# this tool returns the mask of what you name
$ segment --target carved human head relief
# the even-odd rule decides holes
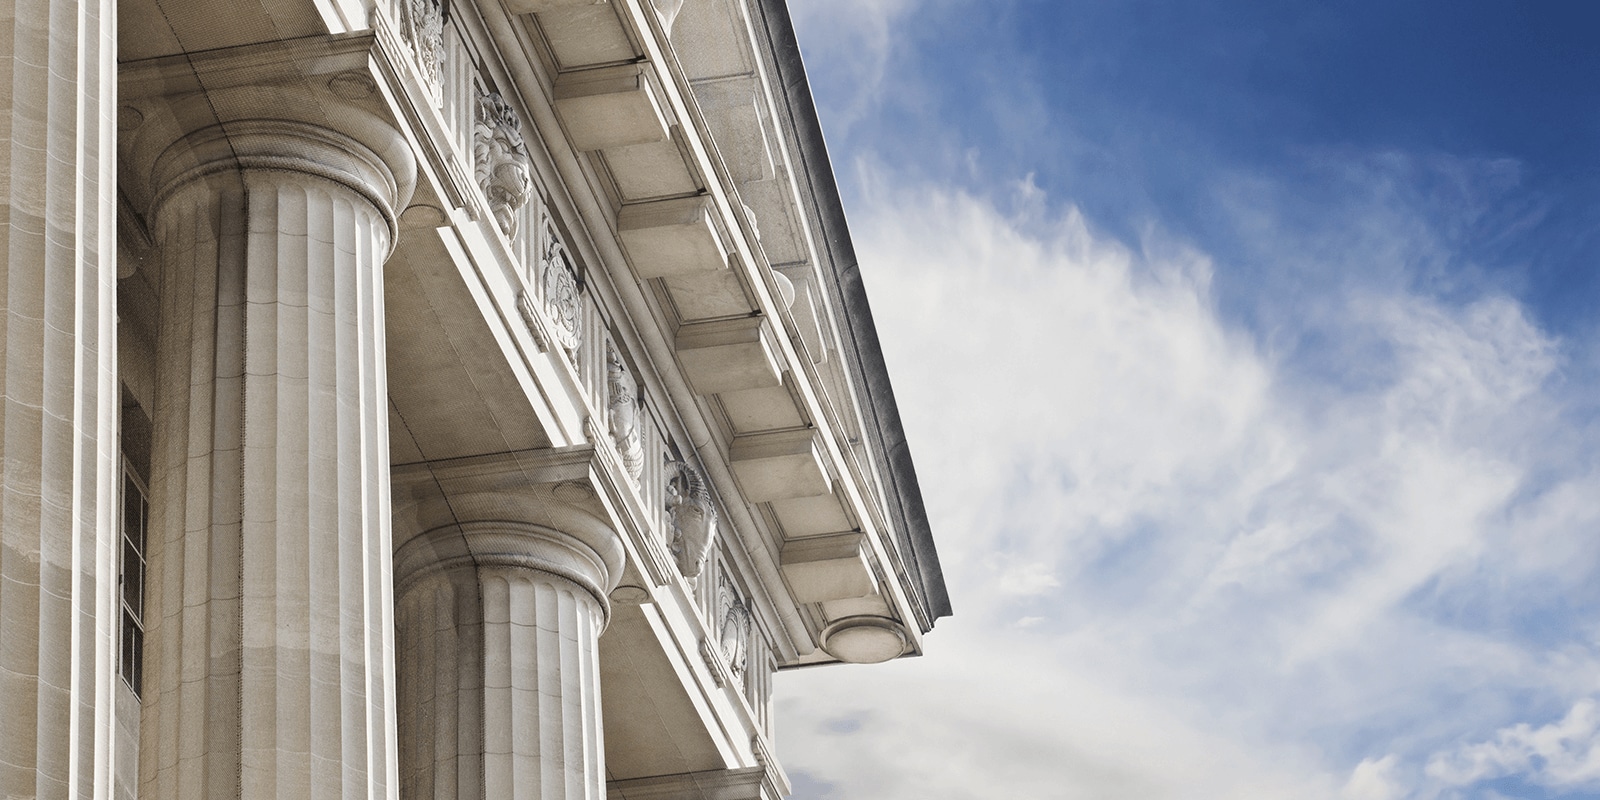
[[[508,237],[515,237],[518,225],[517,211],[528,202],[532,193],[531,162],[521,131],[521,123],[515,111],[497,92],[486,92],[479,97],[474,135],[475,177],[501,230]]]

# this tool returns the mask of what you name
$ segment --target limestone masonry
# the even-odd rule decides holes
[[[912,656],[950,605],[786,6],[779,0],[6,0],[0,292],[0,798],[774,799],[789,791],[773,752],[772,680],[781,669]]]

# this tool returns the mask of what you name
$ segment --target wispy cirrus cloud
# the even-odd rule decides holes
[[[1594,706],[1600,691],[1600,355],[1596,326],[1575,323],[1547,279],[1583,237],[1549,233],[1571,216],[1547,167],[1509,155],[1339,139],[1329,128],[1372,138],[1398,110],[1371,124],[1328,110],[1358,95],[1313,98],[1259,69],[1265,63],[1317,72],[1292,37],[1308,29],[1311,47],[1350,47],[1331,32],[1365,20],[1329,11],[1256,15],[1233,3],[1155,14],[1141,4],[1068,4],[1048,15],[1008,2],[796,0],[794,7],[824,106],[856,241],[956,606],[916,661],[802,672],[780,678],[780,747],[805,799],[1006,797],[1489,800],[1593,796]],[[1069,41],[1039,37],[1021,21],[1053,16]],[[1213,26],[1196,47],[1185,19]],[[1040,175],[1002,184],[994,168]]]
[[[871,114],[883,98],[890,61],[897,46],[904,46],[905,41],[896,34],[908,14],[937,0],[806,0],[791,4],[791,13],[798,28],[807,32],[802,44],[811,79],[828,83],[821,90],[840,101],[830,108],[830,134],[842,134]]]
[[[958,612],[929,638],[927,658],[870,668],[808,671],[781,679],[784,754],[812,798],[1009,797],[1397,798],[1438,796],[1451,742],[1486,736],[1531,710],[1594,693],[1600,658],[1573,607],[1596,609],[1594,542],[1573,533],[1600,518],[1600,477],[1586,458],[1600,439],[1569,412],[1566,343],[1545,331],[1515,299],[1491,289],[1441,298],[1402,281],[1346,281],[1320,296],[1290,296],[1268,332],[1228,319],[1214,295],[1215,264],[1204,254],[1153,229],[1134,247],[1096,231],[1076,212],[1024,181],[994,196],[898,180],[869,166],[853,226]],[[1392,258],[1431,224],[1382,196],[1335,210],[1364,225],[1364,241],[1340,252],[1342,258]],[[1283,242],[1282,259],[1317,258],[1266,222],[1259,235]],[[1483,756],[1505,775],[1535,762]],[[1462,792],[1487,775],[1455,770]],[[1558,598],[1563,612],[1540,616]]]

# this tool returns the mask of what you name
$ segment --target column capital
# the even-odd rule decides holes
[[[392,469],[396,589],[399,593],[416,576],[438,569],[470,564],[520,566],[542,570],[574,582],[596,597],[609,616],[608,594],[621,580],[627,555],[623,541],[599,492],[592,446],[515,452],[401,465]]]
[[[613,563],[590,544],[597,537],[572,534],[546,525],[514,520],[478,520],[458,523],[436,528],[414,537],[397,548],[394,557],[394,583],[396,596],[404,595],[411,586],[429,577],[464,570],[495,568],[529,569],[570,582],[594,598],[601,612],[600,627],[604,628],[610,617],[609,593],[621,571],[620,563]],[[570,517],[568,527],[588,528],[584,533],[593,533],[592,526],[581,522],[576,526]]]
[[[119,74],[119,184],[135,209],[154,213],[182,188],[243,172],[271,172],[319,176],[354,190],[375,206],[395,233],[395,221],[417,185],[418,162],[384,64],[388,57],[371,34],[361,36],[311,37],[269,45],[248,45],[180,56],[153,58],[122,65]]]
[[[412,189],[400,182],[415,180],[403,170],[399,176],[386,159],[360,140],[330,128],[291,119],[246,119],[210,125],[188,133],[169,144],[156,158],[150,171],[151,215],[157,217],[168,200],[188,189],[221,181],[237,181],[237,173],[257,171],[319,177],[348,188],[371,203],[387,223],[391,245],[398,237],[398,209]]]

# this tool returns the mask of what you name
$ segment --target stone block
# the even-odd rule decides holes
[[[713,138],[735,181],[742,183],[771,180],[776,176],[774,150],[765,117],[765,107],[762,102],[760,85],[754,75],[698,81],[694,85],[695,95],[707,122],[713,130]]]
[[[783,545],[780,558],[781,569],[797,602],[809,603],[860,597],[876,592],[876,584],[867,558],[865,536],[857,531],[789,541]]]
[[[730,465],[748,502],[762,502],[827,494],[831,489],[830,479],[815,441],[813,429],[805,429],[736,437],[730,447]]]
[[[697,392],[704,395],[781,386],[783,370],[762,317],[742,318],[684,325],[679,328],[676,339],[676,349],[679,360]]]
[[[701,188],[691,171],[677,142],[672,139],[609,149],[604,152],[604,159],[624,203],[634,203],[655,198],[678,196],[695,193]]]
[[[735,434],[740,435],[773,430],[803,427],[807,421],[801,409],[801,405],[785,386],[720,393],[719,398]],[[851,528],[846,524],[811,532],[819,533]]]
[[[555,105],[575,148],[582,152],[662,141],[669,137],[669,121],[649,78],[647,64],[637,63],[586,69],[561,74],[555,81],[554,92]]]
[[[666,278],[664,282],[681,321],[685,322],[750,315],[760,307],[741,281],[741,277],[730,269],[688,274]]]
[[[627,205],[622,208],[618,218],[619,233],[640,278],[653,278],[711,272],[728,268],[728,255],[714,221],[710,199],[706,197],[690,197]]]
[[[564,4],[559,0],[553,3],[542,0],[534,0],[535,4],[544,6],[533,19],[549,45],[557,63],[558,72],[634,61],[640,54],[618,16],[616,7],[609,2]],[[518,5],[520,0],[508,0],[508,5]]]
[[[809,497],[787,499],[773,502],[772,509],[783,528],[784,536],[791,538],[824,534],[856,527],[856,522],[841,503],[842,491]]]

